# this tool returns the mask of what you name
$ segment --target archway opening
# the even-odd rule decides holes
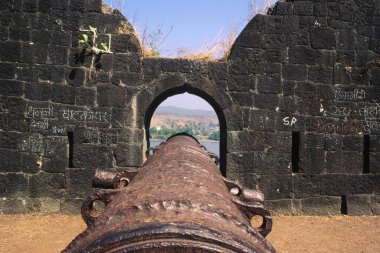
[[[227,140],[226,121],[222,109],[210,95],[200,90],[183,86],[171,89],[156,97],[147,110],[145,117],[145,124],[147,147],[153,147],[164,141],[171,135],[181,132],[185,132],[193,136],[199,140],[201,144],[205,146],[207,150],[220,156],[220,163],[219,167],[222,174],[226,175],[226,149]]]

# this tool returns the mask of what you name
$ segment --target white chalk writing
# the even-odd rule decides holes
[[[36,108],[32,106],[29,106],[27,111],[27,115],[28,117],[37,118],[42,118],[42,119],[46,118],[50,118],[54,116],[54,108],[50,106],[43,108]]]
[[[344,91],[339,88],[335,90],[335,100],[338,101],[355,101],[364,100],[365,98],[365,90],[361,89],[363,90],[354,89],[353,91]]]
[[[297,120],[295,117],[287,117],[283,118],[283,124],[287,126],[294,126],[296,124]]]
[[[53,134],[65,134],[66,132],[66,126],[53,126],[51,129]]]
[[[364,121],[363,122],[363,129],[365,133],[370,133],[374,131],[380,130],[380,121],[370,120],[366,120]]]
[[[107,123],[109,122],[108,117],[109,117],[107,112],[100,112],[89,110],[79,110],[67,109],[63,109],[61,110],[60,110],[62,118],[68,121],[72,121],[91,122]]]
[[[48,130],[49,128],[49,123],[47,119],[45,119],[41,121],[36,120],[32,119],[30,125],[31,130]]]
[[[19,150],[27,152],[43,153],[44,149],[44,141],[43,137],[39,134],[33,134],[35,135],[30,135],[27,139],[23,140],[19,146]]]
[[[61,140],[56,138],[46,139],[40,134],[32,134],[27,138],[20,143],[18,147],[19,150],[25,152],[30,152],[44,154],[49,155],[54,154],[58,146],[61,142]]]

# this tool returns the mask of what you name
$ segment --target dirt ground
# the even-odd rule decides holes
[[[274,224],[272,232],[268,237],[269,240],[279,252],[351,252],[355,253],[362,252],[375,253],[380,252],[380,217],[353,217],[343,216],[321,217],[299,216],[273,216]],[[0,253],[24,252],[33,253],[50,253],[59,252],[79,233],[85,229],[85,225],[80,216],[50,215],[0,215]]]

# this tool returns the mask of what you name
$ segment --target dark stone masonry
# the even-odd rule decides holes
[[[279,1],[267,15],[256,15],[238,37],[227,60],[219,62],[194,61],[183,59],[143,58],[140,46],[131,26],[119,12],[103,7],[101,0],[0,0],[0,213],[50,212],[77,213],[84,198],[92,192],[90,179],[95,169],[125,170],[141,166],[144,160],[150,119],[157,106],[169,96],[186,92],[201,96],[213,106],[219,118],[221,129],[221,170],[228,178],[237,179],[248,187],[261,189],[265,194],[270,211],[288,214],[319,214],[380,215],[380,0],[349,0]],[[97,54],[82,50],[79,41],[90,25],[97,28],[100,40],[111,41],[109,54]]]

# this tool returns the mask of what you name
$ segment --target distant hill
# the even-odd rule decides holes
[[[160,115],[164,114],[168,114],[180,116],[213,116],[217,114],[213,111],[203,110],[193,109],[189,109],[172,106],[159,106],[156,110],[154,114]]]

